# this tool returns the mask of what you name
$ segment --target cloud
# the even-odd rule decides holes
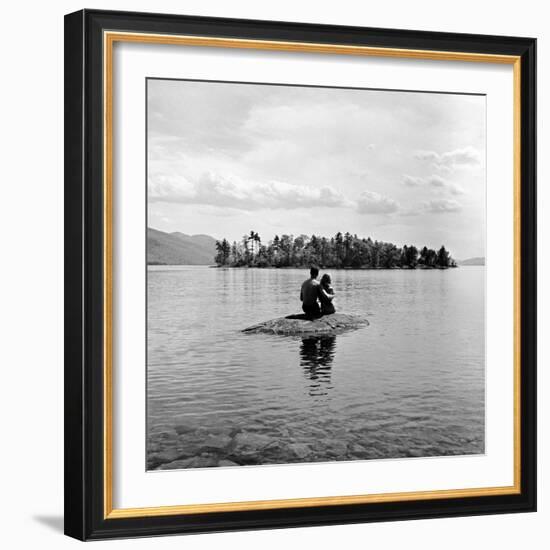
[[[436,199],[423,203],[422,206],[424,212],[433,213],[442,213],[457,212],[461,210],[462,208],[461,204],[454,200],[448,199]]]
[[[399,204],[394,200],[388,197],[386,197],[375,192],[367,191],[362,192],[357,201],[357,211],[362,214],[387,214],[397,212],[399,209]]]
[[[402,182],[404,186],[413,187],[429,186],[442,191],[447,191],[453,195],[458,195],[465,194],[465,190],[460,185],[450,182],[438,175],[432,175],[426,178],[416,177],[404,174]]]
[[[444,179],[437,175],[433,175],[427,179],[427,182],[430,186],[438,188],[443,188],[447,186],[449,184]]]
[[[404,175],[403,178],[403,184],[410,187],[417,187],[423,185],[425,183],[423,179],[418,177],[414,177],[409,175]]]
[[[402,217],[412,217],[420,215],[425,213],[422,207],[418,208],[411,208],[403,209],[399,211],[398,215]]]
[[[470,146],[464,148],[446,152],[440,154],[434,151],[418,151],[413,155],[417,160],[430,161],[435,167],[442,168],[448,168],[448,169],[462,166],[466,167],[479,165],[481,161],[481,156],[478,150]]]
[[[398,212],[400,207],[398,202],[393,199],[371,191],[363,191],[355,202],[348,199],[329,185],[318,187],[303,185],[297,185],[279,181],[257,182],[246,181],[236,177],[227,177],[210,171],[203,173],[195,182],[183,177],[161,174],[154,174],[149,178],[148,195],[150,203],[169,203],[194,204],[210,207],[251,211],[263,209],[287,209],[324,207],[329,208],[355,208],[360,214],[388,214]]]
[[[465,190],[459,185],[448,181],[441,177],[437,175],[433,175],[427,179],[427,183],[431,186],[435,188],[448,190],[452,195],[460,195],[465,194]]]
[[[449,191],[454,195],[461,195],[466,193],[466,192],[460,185],[456,184],[449,184]]]
[[[430,214],[437,214],[458,212],[462,210],[462,205],[454,199],[434,199],[429,201],[425,201],[417,205],[402,209],[399,210],[398,215],[402,217],[412,217]]]
[[[305,185],[296,185],[279,181],[257,182],[246,181],[235,177],[225,177],[212,172],[206,172],[196,181],[190,181],[185,178],[176,176],[168,176],[161,174],[152,175],[149,180],[149,199],[153,202],[165,202],[208,205],[213,206],[246,210],[257,210],[265,208],[278,209],[289,209],[319,207],[349,207],[353,204],[331,186],[324,186],[317,188]]]

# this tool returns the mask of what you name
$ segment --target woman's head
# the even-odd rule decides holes
[[[320,281],[322,285],[327,286],[331,284],[331,278],[329,274],[328,273],[324,273]]]

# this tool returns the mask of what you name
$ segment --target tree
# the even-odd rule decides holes
[[[401,251],[401,254],[399,262],[401,268],[402,267],[407,267],[407,257],[406,259],[408,249],[407,245],[404,245]]]
[[[444,268],[449,267],[449,262],[450,256],[444,246],[441,246],[441,247],[437,253],[436,265],[439,267],[443,267]]]
[[[249,248],[249,236],[244,234],[241,240],[243,248],[243,260],[245,263],[245,265],[249,265],[251,258],[251,256]]]
[[[336,263],[336,267],[340,267],[344,264],[345,252],[342,233],[338,232],[334,238],[334,252]]]
[[[217,240],[215,244],[217,253],[215,259],[216,263],[221,266],[228,265],[231,252],[231,247],[228,241],[224,238],[221,242]]]
[[[421,251],[420,252],[420,258],[418,259],[418,263],[421,265],[427,265],[428,257],[428,248],[425,246],[423,246]]]
[[[272,259],[272,265],[279,267],[280,265],[280,240],[278,235],[275,235],[274,239],[273,239],[271,248],[270,255]]]
[[[291,265],[297,265],[295,266],[303,265],[304,253],[304,249],[309,239],[306,235],[300,235],[294,239],[292,246],[292,252]]]
[[[373,242],[372,251],[372,258],[370,267],[375,268],[376,268],[380,267],[381,245],[377,240]]]
[[[217,240],[216,240],[215,244],[216,252],[215,261],[217,265],[224,265],[224,263],[222,255],[222,245],[221,241]]]
[[[355,268],[358,268],[366,264],[366,246],[365,241],[358,238],[355,234],[352,241],[350,256],[350,265]]]
[[[320,265],[324,266],[329,265],[330,265],[329,261],[330,255],[330,242],[326,239],[328,238],[322,237],[320,243]]]
[[[401,255],[401,250],[396,247],[393,243],[383,243],[381,248],[380,259],[380,265],[385,268],[389,269],[390,268],[396,267],[399,263]]]
[[[261,245],[257,254],[255,264],[258,267],[269,267],[270,265],[268,250],[266,246],[265,245]]]
[[[315,235],[310,236],[312,237],[306,240],[306,244],[304,248],[302,260],[304,264],[310,264],[308,265],[317,264],[322,264],[321,239]]]
[[[418,251],[415,246],[411,246],[407,247],[406,244],[403,248],[403,267],[415,269],[418,263]]]
[[[346,232],[344,236],[343,243],[344,247],[343,254],[343,265],[348,267],[351,263],[351,254],[353,238],[349,232]]]
[[[239,265],[240,261],[240,256],[238,246],[236,241],[234,241],[231,247],[231,264],[237,266],[235,265]]]
[[[291,259],[293,243],[293,237],[285,234],[281,236],[279,247],[281,251],[282,257],[282,263],[281,265],[285,266],[289,266],[291,263]]]
[[[427,252],[426,259],[426,263],[425,265],[429,267],[435,267],[437,258],[437,253],[432,249],[428,249]]]
[[[261,245],[261,241],[260,237],[258,233],[251,230],[249,235],[247,238],[247,248],[250,254],[250,259],[253,261],[259,251]]]

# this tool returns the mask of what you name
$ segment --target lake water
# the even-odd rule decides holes
[[[484,295],[485,267],[467,267],[445,270],[331,270],[338,312],[369,314],[370,326],[330,338],[316,339],[260,334],[242,334],[241,329],[261,321],[300,312],[299,289],[308,272],[301,269],[220,269],[192,266],[150,266],[148,270],[148,364],[147,373],[148,467],[164,469],[277,463],[375,459],[484,453],[485,427]]]

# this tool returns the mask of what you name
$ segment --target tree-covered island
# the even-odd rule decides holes
[[[218,266],[237,267],[256,267],[260,268],[275,267],[305,267],[316,264],[323,268],[386,269],[402,268],[407,269],[444,269],[458,266],[444,246],[437,251],[424,246],[420,251],[414,245],[398,247],[392,243],[363,238],[347,233],[338,232],[335,236],[330,238],[313,235],[309,236],[277,235],[265,245],[258,234],[252,230],[249,235],[244,235],[240,242],[235,241],[231,243],[226,239],[216,240],[216,254],[215,261]]]

